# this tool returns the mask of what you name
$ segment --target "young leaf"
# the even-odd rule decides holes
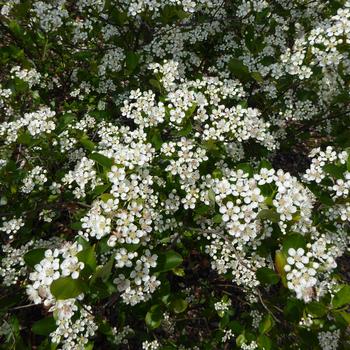
[[[272,348],[272,344],[271,339],[264,334],[260,334],[257,339],[257,343],[258,343],[260,349],[269,350]]]
[[[274,324],[274,321],[271,315],[272,314],[267,314],[261,322],[259,326],[259,330],[261,334],[264,334],[269,332],[272,328]]]
[[[148,328],[153,329],[155,329],[159,327],[161,323],[163,313],[162,313],[160,305],[153,305],[149,311],[147,313],[145,318],[145,322]]]
[[[281,278],[282,283],[286,288],[287,286],[286,273],[284,269],[284,267],[287,263],[286,256],[282,251],[276,251],[275,258],[275,266],[276,270]]]
[[[213,222],[219,224],[222,222],[222,215],[220,214],[216,214],[213,218]]]
[[[172,301],[170,305],[174,312],[177,313],[181,313],[185,311],[187,309],[188,305],[187,301],[179,298]]]

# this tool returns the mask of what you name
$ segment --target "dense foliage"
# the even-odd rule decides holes
[[[0,3],[0,229],[1,248],[0,269],[0,349],[184,349],[312,349],[333,350],[350,348],[350,279],[349,275],[350,171],[350,1],[346,0],[49,0],[10,0]]]

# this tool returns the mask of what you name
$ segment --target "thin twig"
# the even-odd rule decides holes
[[[271,315],[276,322],[281,323],[280,321],[267,306],[264,302],[261,295],[260,291],[257,288],[257,293],[260,301],[263,306],[270,315],[271,313]]]
[[[38,306],[38,304],[26,304],[28,305],[24,305],[15,307],[9,309],[10,311],[15,310],[27,308],[35,306]]]

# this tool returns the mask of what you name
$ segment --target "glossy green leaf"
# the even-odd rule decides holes
[[[89,246],[84,249],[77,254],[77,258],[86,265],[90,267],[93,271],[96,269],[96,255],[94,247]]]
[[[46,336],[53,332],[57,327],[55,319],[52,316],[41,319],[33,324],[31,329],[33,333],[39,335]]]
[[[343,178],[343,169],[340,167],[334,164],[327,164],[323,166],[323,170],[328,174],[337,179],[339,179]]]
[[[264,334],[260,334],[258,338],[257,337],[257,341],[259,348],[259,349],[268,350],[270,350],[272,348],[272,344],[271,339]]]
[[[185,311],[187,309],[188,305],[187,301],[183,299],[178,298],[178,299],[173,300],[170,305],[170,306],[175,313],[181,313]]]
[[[272,285],[277,284],[279,281],[279,277],[272,269],[265,267],[261,267],[263,268],[259,268],[256,273],[257,278],[261,283],[269,285],[269,284]]]
[[[163,314],[160,305],[153,305],[149,311],[147,313],[145,318],[145,322],[148,328],[153,329],[155,329],[159,327],[161,323],[163,316]]]
[[[95,161],[104,167],[109,168],[114,164],[113,160],[99,153],[93,153],[89,155],[89,158]]]
[[[51,292],[57,300],[62,300],[71,298],[75,298],[81,294],[84,290],[82,281],[77,279],[73,279],[70,277],[62,277],[58,279],[54,281],[53,281],[50,287]]]
[[[313,301],[306,305],[306,308],[309,314],[310,314],[317,317],[321,317],[325,316],[327,312],[327,308],[321,302]]]
[[[92,142],[86,135],[84,136],[79,140],[83,147],[86,149],[90,151],[93,151],[95,148],[95,144],[96,143]]]
[[[26,263],[28,266],[33,267],[41,261],[45,257],[45,253],[46,249],[44,248],[38,248],[29,251],[25,254],[23,258]]]
[[[158,271],[163,272],[171,270],[175,268],[181,264],[183,260],[182,256],[178,253],[172,250],[171,250],[163,254],[159,257],[158,264]]]
[[[259,332],[262,334],[268,333],[271,330],[274,325],[274,321],[271,314],[267,314],[260,323],[259,328]]]
[[[305,248],[306,246],[306,242],[305,237],[298,233],[292,233],[285,238],[283,242],[283,252],[286,254],[288,254],[288,250],[291,248],[297,249],[298,248]]]
[[[346,285],[340,289],[335,295],[333,299],[332,304],[334,308],[338,308],[348,304],[350,304],[350,285]]]

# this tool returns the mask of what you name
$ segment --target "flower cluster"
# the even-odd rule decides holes
[[[9,235],[9,239],[11,240],[14,238],[14,234],[18,231],[24,226],[24,222],[22,217],[16,218],[11,219],[6,221],[6,217],[3,217],[3,223],[1,227],[0,226],[0,231],[2,231]]]
[[[29,113],[25,113],[23,117],[18,119],[14,121],[2,123],[0,130],[0,136],[5,137],[7,143],[15,142],[21,129],[29,132],[29,134],[35,137],[41,134],[46,133],[51,133],[55,128],[55,123],[53,119],[56,113],[47,107],[41,107],[38,111]]]
[[[34,266],[34,271],[29,276],[29,280],[33,282],[27,286],[27,292],[30,298],[36,305],[42,302],[47,306],[55,304],[55,300],[50,290],[50,287],[53,281],[57,280],[61,276],[70,276],[74,279],[78,279],[80,271],[84,268],[84,263],[79,261],[76,255],[83,249],[82,246],[76,243],[71,244],[67,242],[60,248],[45,250],[44,257],[40,262]]]
[[[0,333],[1,348],[74,349],[108,348],[189,350],[230,348],[253,349],[301,348],[348,349],[349,299],[348,266],[350,211],[349,97],[350,75],[350,0],[307,1],[223,0],[76,0],[9,0],[2,3],[0,18],[1,49],[0,100],[0,274],[2,290],[0,313],[4,320]]]

